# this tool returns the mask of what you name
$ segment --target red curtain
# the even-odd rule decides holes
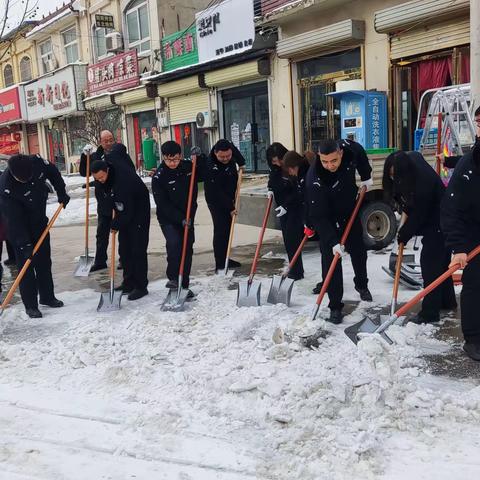
[[[442,87],[451,85],[451,77],[452,61],[451,56],[447,57],[419,62],[418,75],[418,89],[420,94],[429,89]]]
[[[461,55],[460,76],[460,83],[470,83],[470,52],[466,51],[462,51]]]

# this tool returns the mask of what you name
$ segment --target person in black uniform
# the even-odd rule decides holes
[[[465,343],[463,347],[468,356],[476,361],[480,361],[480,324],[478,312],[478,297],[480,290],[480,255],[476,257],[467,263],[467,254],[480,244],[480,142],[477,141],[472,151],[465,154],[456,166],[441,205],[441,227],[445,235],[447,247],[451,248],[454,254],[450,266],[458,263],[464,268],[462,277],[461,308],[461,322]],[[477,136],[480,136],[480,120],[477,126]]]
[[[304,197],[304,184],[305,178],[309,165],[306,159],[294,151],[290,151],[283,154],[282,164],[282,168],[269,177],[269,187],[273,189],[278,206],[277,210],[280,220],[284,242],[289,260],[293,258],[303,238],[306,221],[306,217]],[[288,276],[296,281],[304,278],[304,272],[301,254],[296,263],[290,272]]]
[[[245,164],[245,160],[238,149],[232,143],[224,139],[220,139],[213,147],[207,160],[205,175],[205,193],[206,201],[212,217],[214,229],[213,244],[216,271],[223,270],[225,263],[232,217],[235,212],[235,197],[238,177],[237,164],[241,169]],[[239,262],[230,259],[228,267],[232,268],[241,267]]]
[[[358,193],[355,176],[357,170],[361,179],[361,185],[370,188],[373,184],[371,177],[371,167],[365,151],[360,144],[347,140],[336,141],[328,138],[320,143],[319,156],[308,172],[306,182],[306,191],[308,202],[308,217],[318,235],[322,261],[322,276],[324,280],[334,256],[337,252],[342,258],[346,252],[339,242],[355,206]],[[367,266],[367,254],[363,239],[363,234],[360,220],[357,215],[345,246],[348,253],[350,254],[355,275],[354,280],[355,289],[359,292],[362,301],[373,301],[368,287]],[[329,307],[331,311],[329,321],[336,324],[342,322],[343,275],[341,262],[339,260],[327,291],[330,299]]]
[[[192,168],[192,163],[182,159],[180,145],[173,141],[168,141],[162,144],[161,149],[163,160],[152,179],[152,191],[157,208],[157,218],[166,241],[167,259],[167,275],[168,281],[165,287],[173,289],[178,288],[178,279],[182,250],[188,198]],[[182,283],[182,288],[189,289],[190,275],[195,237],[194,230],[194,220],[197,207],[197,201],[198,191],[197,182],[202,181],[202,159],[199,155],[193,193],[186,255]],[[187,299],[194,297],[193,291],[188,290]]]
[[[45,183],[49,179],[57,194],[58,202],[66,206],[70,199],[66,192],[65,184],[60,173],[56,167],[47,160],[35,155],[29,156],[20,154],[10,157],[7,168],[0,178],[0,191],[3,213],[6,219],[10,238],[14,246],[19,271],[27,259],[31,257],[34,246],[47,226],[46,205],[49,190]],[[62,307],[64,303],[55,297],[51,266],[50,236],[47,235],[20,284],[20,293],[27,315],[33,318],[41,318],[42,314],[38,308],[38,303],[54,308]]]
[[[86,176],[86,155],[90,152],[90,167],[97,160],[103,160],[113,165],[120,165],[134,172],[135,172],[135,166],[126,149],[125,145],[120,143],[116,143],[112,132],[105,130],[100,133],[100,145],[94,153],[93,146],[89,144],[84,147],[83,152],[81,156],[79,169],[80,175]],[[95,260],[89,272],[93,272],[107,268],[107,253],[113,206],[109,197],[102,188],[97,188],[98,184],[94,181],[95,191],[95,195],[97,202],[97,218],[96,247]]]
[[[443,234],[440,228],[440,205],[445,192],[445,188],[440,178],[419,152],[408,152],[398,151],[388,156],[384,164],[383,183],[383,188],[387,198],[396,203],[407,216],[406,220],[398,232],[398,242],[406,245],[413,236],[422,236],[422,248],[420,261],[424,285],[426,287],[447,270],[450,260],[451,252],[446,248]],[[423,299],[421,312],[409,321],[416,323],[430,323],[440,321],[440,309],[453,309],[457,307],[453,283],[451,277]]]
[[[111,229],[119,232],[119,255],[122,260],[123,268],[123,284],[116,289],[128,295],[128,300],[136,300],[148,294],[147,286],[148,282],[147,276],[148,270],[147,250],[149,239],[150,213],[150,201],[148,189],[134,170],[118,165],[113,165],[101,160],[97,160],[92,165],[92,175],[101,186],[102,194],[110,197],[116,215],[111,222]]]

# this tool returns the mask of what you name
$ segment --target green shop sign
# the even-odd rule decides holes
[[[196,26],[195,25],[185,30],[179,31],[163,38],[161,42],[162,56],[162,72],[171,71],[178,68],[198,63],[198,53],[196,35]]]

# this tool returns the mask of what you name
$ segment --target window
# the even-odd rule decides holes
[[[106,34],[107,34],[113,31],[113,29],[107,28],[98,28],[94,26],[94,32],[93,36],[95,56],[96,60],[98,60],[106,56],[108,52],[107,53],[106,38]]]
[[[125,15],[128,39],[129,47],[136,47],[139,53],[148,52],[150,49],[150,35],[149,28],[148,9],[147,2],[140,0],[135,0],[130,6]]]
[[[8,65],[5,66],[4,71],[4,81],[5,87],[8,87],[14,84],[13,70],[12,66],[8,64]]]
[[[23,57],[20,62],[20,77],[22,82],[24,81],[28,81],[32,79],[31,65],[31,61],[29,57]]]
[[[69,64],[77,62],[79,58],[76,27],[74,26],[60,33],[61,34],[65,52],[66,63]]]
[[[39,45],[41,63],[42,67],[42,73],[47,73],[55,68],[51,66],[49,60],[53,60],[53,56],[51,39],[47,40]]]

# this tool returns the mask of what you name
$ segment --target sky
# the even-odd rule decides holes
[[[47,15],[49,11],[51,12],[63,4],[64,0],[29,0],[29,6],[31,7],[37,3],[38,10],[36,16],[37,19],[41,19],[43,15]],[[16,27],[20,21],[25,7],[25,0],[10,0],[10,12],[9,16],[11,20],[9,20],[9,30]],[[0,0],[0,7],[2,12],[6,10],[7,0]]]

